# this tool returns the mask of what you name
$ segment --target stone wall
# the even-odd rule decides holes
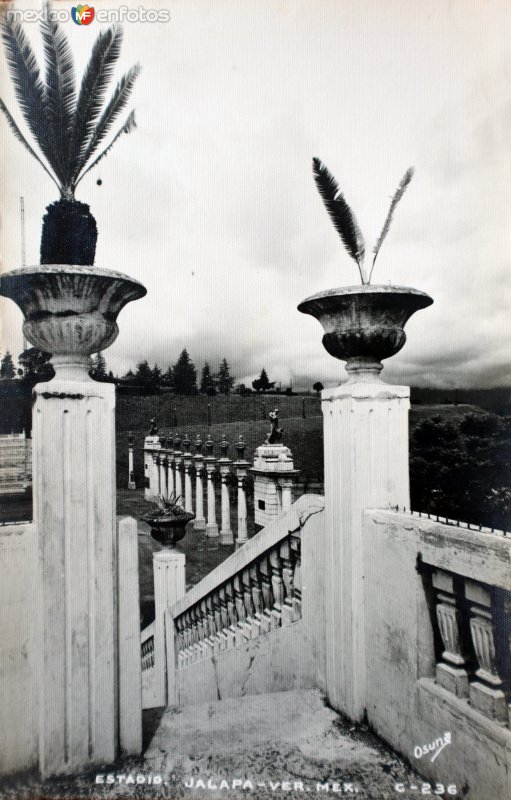
[[[511,731],[508,723],[492,718],[490,706],[476,708],[477,699],[472,692],[459,696],[443,687],[439,681],[438,664],[445,660],[444,646],[437,629],[434,591],[430,578],[431,570],[454,575],[458,584],[456,594],[463,595],[463,584],[497,587],[508,593],[511,589],[511,541],[505,537],[465,530],[408,514],[382,511],[366,511],[364,531],[364,574],[365,584],[364,609],[366,640],[366,705],[367,719],[376,732],[407,758],[421,775],[445,786],[456,784],[459,793],[466,793],[473,800],[511,796]],[[448,742],[435,757],[436,746],[431,752],[419,754],[419,749],[447,738]],[[453,618],[462,623],[462,617],[473,613],[474,608],[467,604],[454,612]],[[472,688],[478,678],[469,674]],[[454,663],[457,659],[453,653],[449,660]],[[465,671],[462,664],[454,669]]]
[[[37,665],[35,635],[38,629],[34,611],[37,607],[35,600],[35,578],[37,574],[35,530],[33,524],[13,524],[0,526],[0,628],[2,639],[0,656],[0,774],[12,773],[28,769],[36,765],[38,756],[37,731],[38,723],[37,696],[35,680]]]

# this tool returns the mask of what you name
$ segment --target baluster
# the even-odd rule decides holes
[[[216,520],[216,507],[215,488],[213,482],[213,476],[215,469],[216,460],[212,453],[214,444],[209,434],[205,444],[208,455],[204,458],[207,476],[207,507],[208,517],[206,527],[206,535],[210,537],[216,537],[219,535],[218,526]]]
[[[461,615],[458,598],[455,596],[453,575],[442,570],[434,570],[432,576],[432,583],[437,593],[436,613],[438,625],[444,648],[442,655],[442,661],[436,665],[436,679],[439,685],[461,698],[469,695],[468,675],[464,657],[462,652],[460,631]]]
[[[168,463],[168,457],[165,451],[161,459],[162,479],[161,483],[162,495],[165,499],[168,499]]]
[[[250,638],[256,638],[260,632],[260,625],[258,620],[256,620],[255,615],[256,608],[255,608],[252,596],[252,582],[249,568],[245,568],[241,573],[241,577],[243,588],[244,603],[247,614],[247,622],[250,628]]]
[[[294,565],[293,586],[294,590],[293,605],[293,620],[301,619],[302,592],[301,575],[301,540],[300,536],[290,536],[290,545],[293,551],[294,557]]]
[[[183,497],[181,468],[182,466],[182,452],[180,449],[181,439],[177,433],[174,438],[174,455],[175,477],[175,492],[176,500],[178,497],[178,504],[183,508]]]
[[[211,594],[206,598],[206,602],[208,629],[208,634],[211,638],[216,632],[215,617],[214,619],[213,606],[212,596]]]
[[[175,625],[177,637],[177,651],[178,653],[185,649],[184,641],[183,628],[183,621],[182,616],[178,616],[175,621]]]
[[[157,492],[158,498],[161,494],[161,473],[160,469],[161,465],[161,459],[159,454],[154,455],[154,462],[156,466],[157,480]]]
[[[174,460],[174,451],[171,447],[172,443],[172,439],[168,438],[166,444],[167,444],[168,452],[167,458],[168,462],[167,484],[168,488],[168,497],[171,498],[175,493],[174,468],[175,467]]]
[[[288,539],[280,545],[279,552],[282,562],[282,576],[286,595],[284,603],[282,605],[282,624],[286,625],[293,622],[294,614],[294,610],[293,601],[294,597],[293,576],[294,571],[293,556]]]
[[[269,553],[269,558],[271,569],[271,577],[272,591],[274,599],[274,605],[271,612],[272,622],[272,628],[280,626],[282,621],[282,613],[281,611],[284,599],[284,588],[282,576],[282,563],[277,549],[275,548]]]
[[[261,633],[267,633],[272,627],[272,616],[271,612],[274,602],[271,586],[271,568],[269,564],[268,558],[265,554],[258,563],[258,571],[260,580],[261,598],[262,611],[261,614]]]
[[[218,592],[218,596],[220,605],[221,625],[222,629],[227,629],[229,626],[229,617],[227,604],[226,593],[226,587],[222,586]]]
[[[506,725],[509,721],[507,704],[503,690],[503,685],[497,670],[494,635],[491,610],[491,597],[488,589],[472,580],[466,579],[465,584],[465,595],[468,601],[472,603],[471,608],[470,629],[473,646],[479,666],[475,674],[478,680],[470,683],[470,702],[472,706],[501,725]]]
[[[227,644],[228,648],[234,647],[236,642],[236,628],[238,621],[234,598],[234,589],[231,579],[225,585],[226,601],[229,625],[226,632],[228,637]]]
[[[247,610],[245,604],[245,599],[244,586],[242,582],[241,575],[238,574],[233,577],[233,583],[235,595],[236,610],[238,619],[236,641],[237,646],[243,643],[246,639],[250,639],[252,633],[250,624],[247,618]]]
[[[184,507],[186,511],[191,513],[193,511],[192,500],[192,492],[191,469],[193,457],[190,448],[191,442],[187,434],[183,440],[184,451],[183,456],[184,482],[185,496]]]
[[[199,640],[198,629],[198,622],[197,607],[193,606],[191,610],[192,628],[192,641],[195,646]]]
[[[228,448],[228,443],[224,435],[220,445],[221,449],[221,457],[218,461],[221,478],[221,521],[220,544],[229,545],[234,543],[233,535],[230,523],[230,500],[229,489],[227,482],[232,462],[227,456]]]
[[[194,530],[205,530],[206,526],[206,521],[204,515],[203,481],[203,468],[202,441],[199,435],[197,435],[195,445],[196,453],[194,457],[194,461],[196,478],[196,507],[195,511],[196,517],[194,521]]]
[[[227,606],[229,620],[229,624],[233,626],[237,625],[238,621],[238,617],[236,612],[235,597],[234,587],[233,586],[232,581],[228,581],[225,586]]]
[[[238,456],[237,460],[234,464],[237,479],[238,509],[237,517],[238,527],[236,545],[238,547],[242,546],[248,539],[247,532],[247,514],[246,491],[246,479],[250,463],[244,459],[245,451],[245,443],[241,434],[239,440],[236,446]]]
[[[221,613],[221,607],[220,602],[219,593],[220,592],[216,591],[212,593],[212,598],[213,614],[215,626],[215,632],[218,633],[222,631],[223,625]]]
[[[202,641],[204,641],[208,638],[209,634],[209,621],[207,616],[207,612],[206,601],[202,600],[200,603],[201,620],[202,628]]]

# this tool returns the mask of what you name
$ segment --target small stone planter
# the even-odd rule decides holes
[[[434,302],[427,294],[408,287],[360,285],[327,290],[310,297],[299,304],[298,311],[311,315],[320,321],[325,331],[322,341],[327,352],[336,358],[345,360],[347,373],[357,373],[359,380],[362,374],[370,374],[373,381],[383,367],[381,361],[392,356],[401,350],[406,340],[404,327],[409,318],[417,311],[430,305]]]
[[[152,537],[164,547],[171,548],[186,535],[186,525],[195,518],[195,514],[183,511],[182,513],[173,517],[161,517],[150,515],[142,517],[142,520],[150,525]]]

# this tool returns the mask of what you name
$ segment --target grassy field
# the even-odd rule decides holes
[[[117,485],[122,488],[127,485],[128,475],[127,452],[127,431],[132,430],[134,437],[135,472],[139,486],[143,478],[143,453],[144,439],[149,431],[150,418],[156,417],[160,435],[167,437],[178,433],[182,438],[186,433],[193,441],[198,433],[204,441],[209,433],[216,444],[215,455],[220,456],[218,444],[225,435],[230,444],[229,457],[236,458],[235,444],[242,433],[246,444],[246,457],[251,460],[255,448],[264,443],[271,426],[268,420],[263,418],[263,410],[270,411],[278,404],[280,412],[280,425],[284,428],[283,442],[291,448],[296,468],[301,470],[300,480],[306,487],[323,482],[323,423],[319,399],[313,396],[298,397],[252,396],[245,398],[235,395],[209,397],[182,397],[170,395],[144,397],[120,395],[117,400],[116,422],[117,448]],[[410,413],[410,432],[426,417],[439,416],[444,420],[455,422],[477,407],[461,404],[459,405],[425,405],[413,406]],[[207,424],[207,402],[211,402],[212,425]],[[177,428],[173,423],[175,414],[178,419]],[[303,416],[303,399],[305,403],[305,420]]]

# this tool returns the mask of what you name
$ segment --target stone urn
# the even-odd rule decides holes
[[[33,346],[52,354],[51,361],[58,379],[69,380],[89,380],[90,355],[104,350],[114,342],[119,332],[116,320],[121,309],[129,302],[143,297],[146,293],[145,287],[137,281],[121,273],[92,266],[62,265],[40,265],[4,273],[0,277],[0,294],[10,298],[19,306],[25,317],[23,328],[24,335]]]
[[[150,525],[152,537],[163,546],[167,548],[171,548],[186,535],[186,525],[195,518],[195,514],[179,509],[175,516],[169,517],[159,517],[156,515],[149,515],[142,517],[142,520]]]
[[[346,369],[352,378],[358,380],[376,380],[383,367],[381,361],[394,355],[401,350],[406,340],[404,328],[407,321],[415,312],[431,305],[434,300],[425,293],[409,287],[377,285],[358,285],[323,291],[308,298],[299,304],[298,311],[311,315],[320,321],[325,331],[322,341],[325,348],[330,355],[347,362]]]

